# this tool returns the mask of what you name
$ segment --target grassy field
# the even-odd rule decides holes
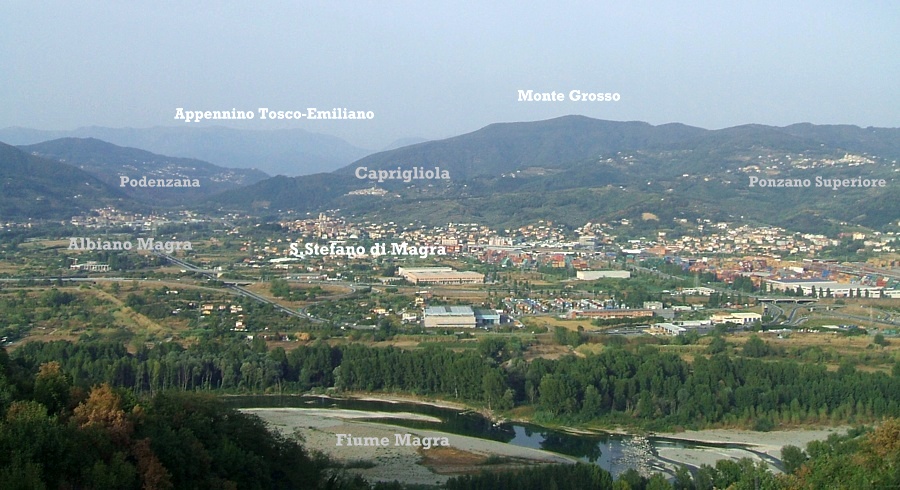
[[[17,274],[21,270],[22,266],[15,265],[10,263],[6,261],[0,261],[0,274],[11,274],[9,275]]]
[[[446,287],[432,289],[433,298],[447,301],[451,300],[479,304],[487,300],[488,294],[486,291],[465,289],[454,289]]]
[[[150,337],[165,338],[172,335],[178,330],[182,330],[185,326],[181,328],[176,328],[173,321],[166,322],[166,326],[143,315],[126,306],[121,299],[113,295],[102,290],[97,289],[92,291],[100,298],[106,300],[114,306],[110,309],[116,321],[115,327],[124,328],[133,334],[143,336]]]
[[[289,308],[295,309],[305,307],[311,304],[332,299],[346,295],[352,292],[350,288],[343,286],[331,284],[320,284],[298,283],[294,282],[290,283],[291,288],[303,290],[309,290],[319,286],[326,294],[318,296],[313,300],[309,301],[288,301],[283,298],[278,298],[272,295],[270,284],[263,282],[258,282],[245,287],[247,289],[263,297],[271,300]]]
[[[24,331],[24,336],[6,348],[12,350],[23,343],[37,341],[76,340],[83,335],[96,335],[129,344],[134,342],[169,340],[190,343],[189,319],[174,314],[165,318],[153,319],[125,305],[129,295],[134,294],[140,295],[166,287],[172,290],[198,289],[203,291],[204,302],[232,302],[237,298],[228,291],[174,281],[130,281],[106,282],[95,284],[66,285],[55,287],[57,291],[74,295],[75,300],[68,304],[52,308],[43,305],[40,301],[47,291],[46,287],[9,288],[3,290],[5,294],[18,295],[21,290],[28,298],[38,301],[38,306],[33,308],[33,320]],[[173,310],[179,297],[172,295]],[[118,284],[117,291],[114,284]]]
[[[70,305],[54,309],[41,306],[34,309],[34,321],[30,324],[24,337],[7,347],[9,351],[24,343],[36,341],[45,342],[57,340],[76,340],[83,334],[94,334],[125,341],[129,340],[139,330],[156,331],[162,330],[158,325],[122,305],[121,301],[101,289],[80,286],[55,288],[60,292],[74,295],[76,299]],[[34,299],[43,297],[44,288],[17,288],[16,291],[24,291],[27,297]]]

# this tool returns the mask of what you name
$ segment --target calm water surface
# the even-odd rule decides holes
[[[609,471],[615,476],[629,468],[643,465],[653,470],[671,474],[671,470],[664,466],[665,460],[658,457],[657,448],[666,447],[693,448],[739,448],[755,453],[770,463],[780,466],[780,462],[743,444],[722,444],[692,443],[656,437],[638,438],[626,435],[605,434],[601,435],[585,434],[573,434],[524,423],[516,422],[496,424],[475,412],[457,410],[422,404],[328,398],[316,396],[234,396],[224,397],[227,404],[235,408],[325,408],[395,413],[407,412],[431,416],[442,420],[438,422],[400,419],[356,419],[417,429],[427,429],[502,442],[518,446],[539,449],[574,457],[586,462],[596,464]]]

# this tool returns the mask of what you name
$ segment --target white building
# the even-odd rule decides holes
[[[685,333],[687,330],[685,327],[673,324],[674,323],[659,323],[653,325],[652,330],[655,333],[660,333],[664,335],[675,336]]]
[[[867,291],[870,297],[875,298],[879,297],[883,287],[847,283],[841,283],[834,281],[823,280],[793,279],[784,279],[780,280],[769,280],[767,281],[773,291],[796,291],[799,286],[804,295],[811,296],[814,290],[817,295],[820,291],[823,294],[830,292],[834,298],[849,297],[851,293],[856,296],[857,292],[864,297]]]
[[[613,270],[588,270],[584,271],[576,271],[576,279],[581,280],[595,280],[603,278],[617,278],[626,279],[630,278],[631,271]]]
[[[110,266],[107,264],[101,264],[95,261],[89,261],[80,265],[76,263],[71,265],[69,269],[75,270],[93,272],[106,272],[110,271]]]
[[[438,267],[410,268],[400,267],[397,272],[401,277],[414,284],[460,285],[465,284],[480,284],[484,282],[484,274],[474,272],[456,271],[448,267]]]
[[[427,328],[476,328],[476,320],[473,308],[466,306],[434,306],[426,308],[424,315],[424,326]]]
[[[747,325],[762,320],[762,314],[751,312],[730,312],[728,313],[717,313],[712,315],[711,320],[714,324],[728,323],[732,323],[740,325]]]

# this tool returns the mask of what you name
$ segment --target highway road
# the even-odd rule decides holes
[[[311,321],[315,323],[325,323],[325,320],[320,319],[308,314],[305,310],[296,310],[287,307],[236,284],[229,284],[224,287],[233,291],[237,294],[244,296],[259,302],[271,305],[274,308],[290,316]],[[203,274],[212,279],[216,279],[216,272],[204,269],[197,268],[193,264],[161,252],[153,252],[158,256],[164,258],[188,271]],[[352,292],[356,290],[351,287]]]
[[[138,278],[112,277],[70,277],[48,276],[42,277],[12,278],[0,278],[0,282],[16,282],[39,281],[51,281],[74,282],[84,282],[107,281],[117,282],[132,281],[150,281],[150,279]]]
[[[639,271],[644,272],[655,275],[662,278],[678,281],[685,281],[687,278],[672,275],[661,272],[661,271],[644,267],[633,264],[630,264],[626,267],[635,271]]]
[[[325,320],[312,316],[303,309],[295,310],[285,306],[236,284],[226,284],[225,288],[235,294],[247,297],[256,301],[270,305],[274,308],[292,317],[308,320],[315,323],[325,323]],[[0,283],[16,283],[26,281],[49,281],[76,282],[126,282],[130,281],[151,282],[162,282],[173,283],[173,280],[117,277],[31,277],[27,278],[0,278]],[[154,254],[175,264],[187,271],[202,274],[211,279],[216,279],[216,271],[199,268],[190,263],[167,254],[155,251]],[[350,292],[343,295],[329,297],[326,301],[347,297],[356,292],[357,286],[346,282],[324,281],[314,281],[322,284],[341,285],[349,288]],[[220,289],[191,284],[192,287],[221,291]]]
[[[227,285],[226,287],[234,291],[239,294],[255,300],[262,303],[270,304],[276,309],[296,318],[306,319],[316,323],[323,323],[326,321],[311,316],[303,310],[294,310],[255,293],[243,287],[236,285]]]
[[[767,305],[767,315],[771,317],[774,321],[769,324],[772,325],[777,325],[781,323],[777,321],[782,315],[786,315],[784,309],[777,305],[773,303]]]
[[[900,321],[891,319],[890,320],[880,319],[876,317],[869,318],[869,317],[840,313],[833,311],[822,313],[825,316],[837,318],[853,320],[859,322],[869,322],[887,326],[890,327],[895,327],[900,326]]]

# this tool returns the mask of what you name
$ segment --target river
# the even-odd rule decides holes
[[[746,457],[764,461],[774,470],[781,469],[781,463],[776,456],[781,445],[789,443],[803,447],[804,441],[826,435],[821,431],[802,431],[778,433],[789,435],[785,443],[780,437],[762,443],[730,442],[710,442],[704,430],[698,440],[687,440],[676,434],[642,436],[614,434],[575,434],[519,422],[495,423],[474,411],[463,411],[426,404],[307,396],[225,396],[226,404],[235,408],[304,408],[335,409],[391,413],[406,412],[430,416],[440,420],[436,422],[398,418],[387,420],[376,418],[358,419],[376,423],[387,423],[415,429],[433,430],[507,443],[511,445],[544,450],[576,458],[585,462],[599,465],[616,476],[629,468],[634,468],[646,475],[659,471],[672,477],[675,466],[682,463],[695,470],[701,464],[713,464],[717,459]],[[729,440],[728,435],[740,435],[755,440],[775,433],[754,433],[747,431],[711,431],[717,435],[711,438]]]

